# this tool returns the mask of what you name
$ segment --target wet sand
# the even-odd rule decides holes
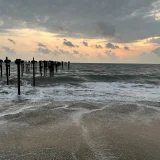
[[[90,103],[79,103],[65,102],[61,103],[57,102],[53,102],[48,104],[43,103],[35,104],[34,103],[28,104],[28,108],[23,106],[27,103],[15,103],[14,105],[9,103],[2,107],[0,111],[0,159],[3,160],[9,159],[18,160],[26,159],[33,160],[37,159],[38,160],[50,159],[65,160],[108,160],[106,159],[113,160],[159,160],[160,154],[160,113],[159,106],[153,107],[151,105],[142,104],[112,103],[103,104],[99,103],[94,104]],[[12,105],[16,108],[20,109],[19,111],[8,113],[9,105]]]

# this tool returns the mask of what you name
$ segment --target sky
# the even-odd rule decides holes
[[[34,56],[36,60],[51,60],[64,61],[79,62],[102,63],[160,63],[160,0],[0,0],[0,59],[4,59],[7,55],[12,60],[19,58],[26,60],[31,60]]]

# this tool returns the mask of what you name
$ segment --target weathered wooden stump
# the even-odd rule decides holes
[[[3,64],[2,66],[3,61],[4,60],[0,59],[0,63],[1,73],[1,78],[3,75],[2,71],[3,73]]]
[[[48,62],[47,61],[43,61],[44,65],[44,76],[47,76],[47,74]]]
[[[8,67],[8,72],[10,78],[10,64],[11,60],[9,60]]]
[[[58,62],[55,62],[56,74],[58,71]]]
[[[62,65],[62,69],[63,69],[63,65],[64,65],[62,60],[61,65]]]
[[[31,62],[33,69],[33,86],[35,86],[35,64],[36,62],[33,57],[33,60]]]
[[[70,70],[70,61],[68,61],[68,70]]]
[[[30,71],[30,63],[28,62],[26,62],[26,73],[29,73]]]
[[[62,61],[58,62],[60,61],[39,61],[39,67],[37,61],[35,61],[34,56],[32,61],[24,62],[24,61],[20,59],[16,59],[15,62],[16,66],[17,64],[17,70],[18,86],[18,95],[22,94],[21,93],[20,88],[20,79],[22,75],[22,78],[25,71],[26,73],[30,72],[30,68],[34,69],[33,70],[33,85],[35,88],[35,76],[36,72],[40,72],[41,78],[44,70],[44,76],[47,76],[47,70],[49,70],[49,74],[51,78],[52,76],[53,78],[55,70],[57,73],[58,71],[58,67],[62,67],[63,70],[65,65],[66,67],[68,64],[68,71],[70,68],[70,61],[66,62]],[[6,66],[6,69],[7,85],[9,85],[10,67],[11,60],[8,59],[8,58],[7,56],[4,62]],[[3,68],[3,64],[2,66],[3,60],[0,59],[0,64],[1,78],[3,75],[2,76]]]
[[[6,63],[6,73],[7,81],[7,85],[9,85],[9,81],[10,71],[10,62],[11,62],[8,58],[7,56],[4,62]]]
[[[39,61],[39,69],[41,77],[42,77],[42,67],[43,69],[42,65],[42,61]]]
[[[23,78],[24,68],[24,62],[25,61],[21,60],[21,74]]]
[[[54,63],[55,62],[51,61],[50,60],[49,65],[50,77],[53,77],[54,73]]]
[[[16,59],[15,64],[17,64],[17,71],[18,85],[18,95],[20,95],[20,67],[22,63],[21,59]]]

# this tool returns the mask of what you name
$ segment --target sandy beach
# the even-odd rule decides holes
[[[160,121],[160,112],[158,107],[149,107],[145,104],[114,103],[103,104],[99,103],[95,104],[67,102],[63,103],[56,102],[40,104],[36,103],[28,104],[28,108],[12,114],[3,115],[1,119],[0,142],[0,159],[4,160],[8,159],[12,160],[29,159],[65,159],[100,160],[104,159],[133,160],[141,160],[139,159],[148,160],[159,160],[160,154],[160,131],[159,127]],[[4,111],[11,104],[9,103],[1,109]],[[19,108],[23,108],[24,103],[17,103]]]

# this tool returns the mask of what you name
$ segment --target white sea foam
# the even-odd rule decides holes
[[[21,87],[21,96],[17,96],[17,88],[14,86],[1,86],[0,99],[1,101],[22,100],[26,100],[37,101],[44,100],[65,101],[125,101],[123,102],[147,101],[160,102],[160,86],[156,85],[144,84],[145,85],[138,84],[118,82],[107,83],[105,82],[88,82],[86,83],[81,83],[81,84],[77,86],[66,84],[59,84],[54,86],[48,87],[33,87],[30,85],[25,84],[25,85]]]

